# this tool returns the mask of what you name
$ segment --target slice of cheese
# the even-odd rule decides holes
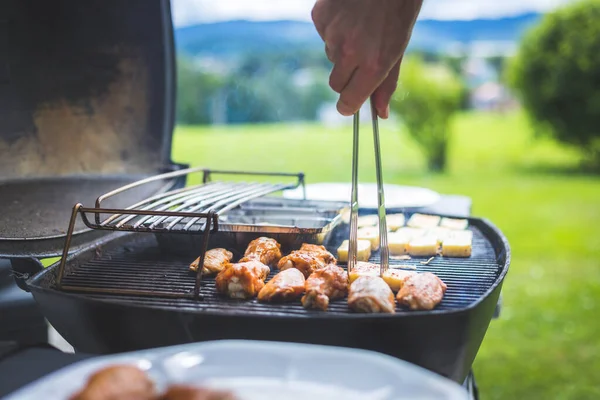
[[[357,230],[357,238],[360,240],[368,240],[371,244],[371,251],[375,251],[379,249],[380,236],[379,235],[379,227],[364,227]]]
[[[387,229],[390,231],[395,231],[400,228],[404,226],[405,222],[405,219],[404,214],[391,214],[386,216],[386,221]]]
[[[382,278],[395,293],[402,288],[404,281],[417,272],[398,269],[389,269],[383,273]],[[350,283],[354,282],[359,276],[380,276],[381,272],[379,264],[364,262],[357,262],[355,268],[350,272],[349,277]]]
[[[358,228],[366,227],[370,227],[378,225],[378,216],[373,214],[374,215],[369,215],[359,216],[358,219]]]
[[[429,257],[437,255],[438,247],[438,242],[436,237],[431,235],[425,235],[420,237],[412,239],[409,243],[408,248],[408,253],[412,256]]]
[[[439,225],[441,218],[440,216],[430,215],[415,213],[410,218],[407,223],[407,226],[417,228],[432,228]]]
[[[357,261],[368,261],[371,255],[371,242],[367,240],[357,240]],[[341,262],[348,262],[349,244],[349,240],[344,240],[343,242],[337,250],[338,260]]]
[[[445,239],[442,245],[442,255],[445,257],[470,257],[472,250],[472,231],[454,231],[449,237]]]
[[[438,246],[442,244],[446,238],[450,236],[453,232],[451,229],[443,227],[435,227],[433,228],[427,229],[425,235],[430,235],[435,237],[438,243]]]
[[[408,236],[411,239],[423,236],[425,235],[426,231],[425,229],[420,228],[403,227],[394,232],[394,234],[400,234]]]
[[[403,233],[394,232],[388,234],[388,247],[390,255],[395,256],[400,255],[404,255],[408,254],[408,245],[411,239],[411,236]]]
[[[445,217],[441,219],[440,226],[443,227],[455,230],[465,230],[468,226],[468,220],[464,219],[460,219],[446,218]]]

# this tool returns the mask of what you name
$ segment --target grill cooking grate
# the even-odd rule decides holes
[[[68,290],[71,285],[90,289],[88,296],[109,301],[125,302],[147,306],[191,311],[262,315],[311,316],[315,311],[304,310],[299,301],[285,304],[265,304],[252,300],[246,301],[232,300],[216,294],[214,277],[203,277],[200,293],[203,299],[199,301],[192,299],[196,275],[187,269],[192,259],[159,251],[154,236],[142,235],[130,240],[122,246],[114,250],[108,250],[88,261],[70,264],[62,279],[63,289]],[[448,286],[445,297],[436,310],[456,310],[465,308],[482,297],[496,281],[503,267],[492,244],[477,227],[470,227],[474,234],[472,257],[463,259],[436,257],[427,265],[420,264],[428,258],[414,258],[410,260],[390,260],[391,269],[396,265],[414,265],[420,272],[428,271],[437,274]],[[335,230],[329,249],[334,254],[337,247],[347,235],[347,227]],[[330,303],[328,314],[350,314],[344,299]],[[96,289],[122,291],[127,288],[133,294],[104,294],[92,293]],[[138,290],[157,293],[155,297],[133,295]],[[371,262],[378,262],[379,255],[377,251],[371,258]],[[398,307],[397,312],[410,312]],[[274,268],[270,278],[278,271]]]

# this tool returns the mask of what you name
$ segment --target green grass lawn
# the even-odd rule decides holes
[[[534,140],[532,131],[522,115],[463,114],[455,119],[447,174],[427,174],[423,158],[415,144],[393,122],[381,121],[385,182],[429,187],[443,193],[472,196],[474,215],[488,217],[504,231],[513,247],[513,262],[503,290],[504,301],[501,318],[492,322],[475,363],[475,372],[483,399],[600,399],[600,235],[600,177],[576,173],[579,154],[547,140]],[[296,172],[305,171],[308,182],[329,181],[350,181],[351,127],[329,129],[323,126],[307,124],[281,125],[262,126],[179,127],[174,138],[173,158],[177,161],[214,168]],[[370,126],[365,126],[362,130],[360,181],[375,181]]]

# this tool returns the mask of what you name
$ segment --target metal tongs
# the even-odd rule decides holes
[[[389,252],[387,238],[386,214],[382,173],[381,157],[377,111],[371,99],[371,108],[373,132],[375,155],[378,201],[379,242],[380,246],[380,276],[382,276],[389,266]],[[357,247],[358,213],[359,208],[358,201],[358,159],[359,137],[359,111],[354,114],[353,133],[352,179],[350,230],[348,264],[348,272],[349,274],[356,265]]]

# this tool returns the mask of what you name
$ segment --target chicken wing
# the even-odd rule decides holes
[[[308,252],[313,254],[320,258],[325,264],[336,264],[337,262],[336,258],[322,245],[317,245],[313,244],[303,243],[300,249],[302,251]]]
[[[360,276],[351,284],[349,289],[348,304],[350,308],[357,312],[370,313],[395,313],[395,305],[394,294],[386,282],[381,278],[377,276]]]
[[[269,302],[288,301],[293,300],[301,296],[304,291],[305,283],[305,277],[298,269],[292,268],[280,272],[273,277],[260,291],[258,295],[258,300],[264,302]]]
[[[397,299],[400,304],[407,306],[413,310],[431,310],[441,302],[447,288],[446,284],[438,277],[435,274],[428,272],[416,274],[405,281],[404,285],[397,294]]]
[[[233,254],[229,251],[225,249],[221,248],[216,248],[207,251],[205,255],[204,264],[202,269],[202,273],[208,275],[216,274],[222,271],[225,267],[231,260],[233,258]],[[198,269],[200,260],[200,256],[190,264],[190,270],[196,272]]]
[[[160,398],[162,400],[235,400],[237,399],[232,393],[214,389],[200,388],[192,386],[180,385],[171,385]]]
[[[274,265],[279,261],[282,256],[279,243],[275,239],[264,237],[259,237],[249,243],[244,255],[240,262],[244,262],[252,260],[256,260],[268,266]]]
[[[337,261],[333,255],[326,250],[324,246],[309,244],[304,243],[299,250],[292,251],[290,254],[281,258],[277,266],[282,271],[292,268],[299,269],[304,275],[307,279],[314,271],[322,268],[329,264],[335,264]]]
[[[404,283],[408,278],[417,272],[398,269],[394,269],[390,268],[381,276],[394,293],[400,290]],[[380,266],[381,265],[367,262],[357,262],[354,268],[351,272],[349,278],[350,283],[354,282],[357,279],[362,276],[380,276]]]
[[[312,273],[306,281],[305,286],[306,294],[302,297],[301,302],[305,308],[314,308],[323,310],[327,310],[330,300],[346,297],[348,290],[348,276],[345,270],[338,266],[330,264]]]
[[[256,260],[248,261],[234,264],[230,264],[216,276],[216,288],[218,292],[227,295],[231,298],[240,299],[246,299],[255,297],[265,285],[265,280],[270,272],[269,267]]]
[[[86,385],[82,390],[71,397],[70,400],[98,400],[113,399],[118,400],[123,399],[148,400],[156,398],[155,385],[143,370],[131,365],[115,365],[100,370],[92,375],[88,380]]]

